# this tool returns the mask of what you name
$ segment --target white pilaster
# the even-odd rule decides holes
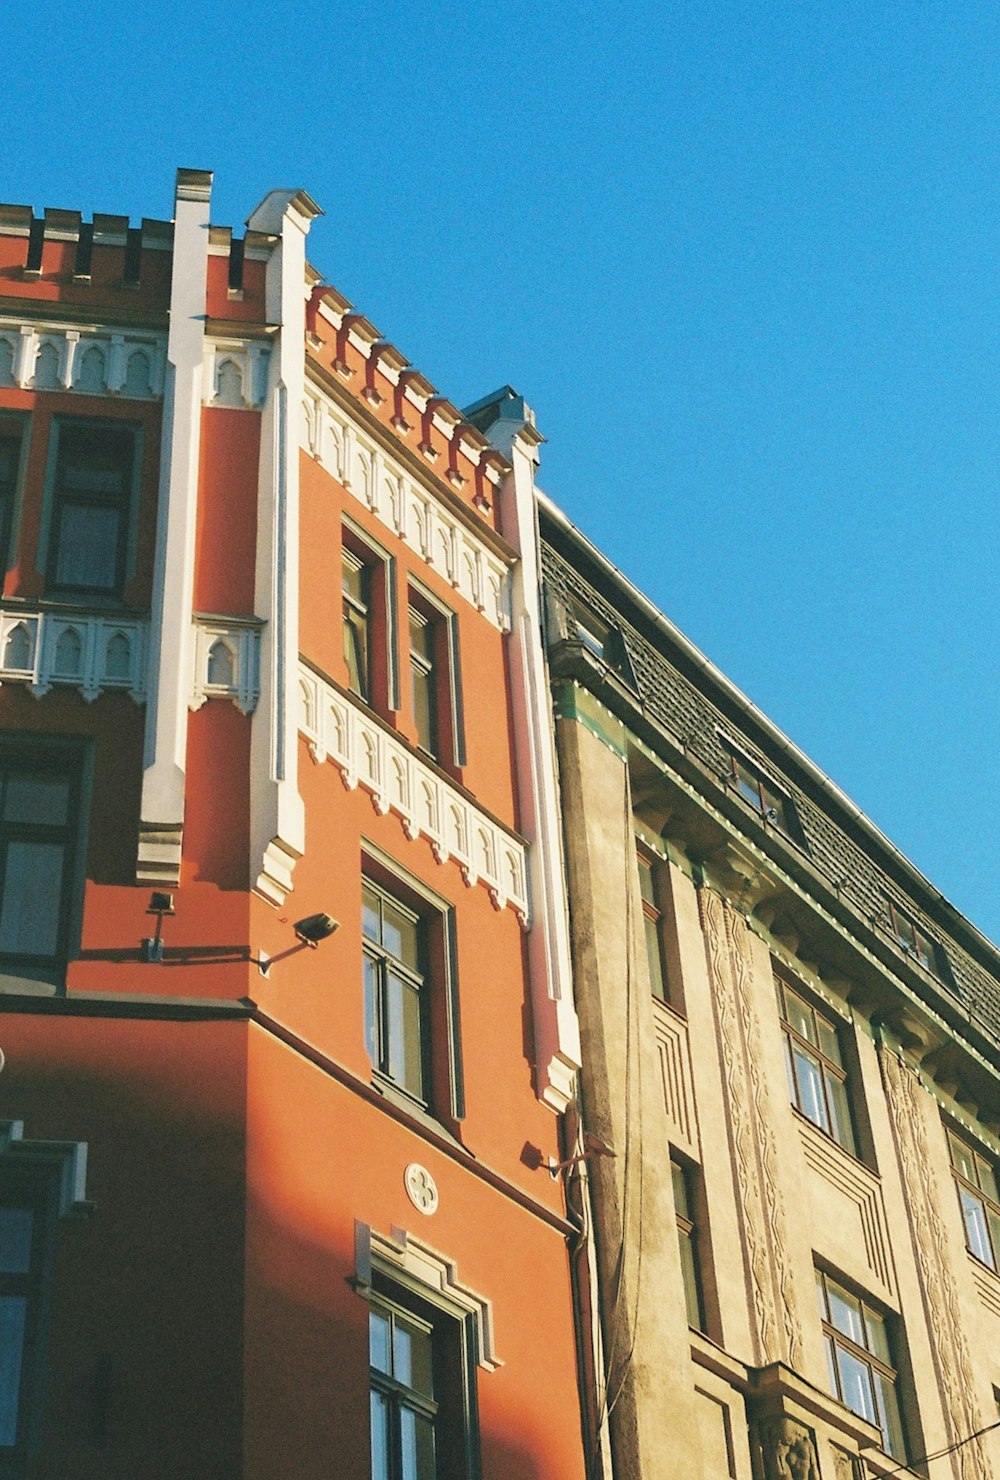
[[[178,882],[181,858],[188,709],[191,686],[191,633],[201,410],[201,395],[211,182],[211,172],[179,170],[177,174],[169,330],[164,397],[155,572],[151,619],[150,686],[137,874],[139,881]]]
[[[258,495],[258,524],[254,614],[262,621],[260,660],[260,699],[251,725],[251,876],[260,895],[280,905],[292,886],[292,871],[304,848],[304,810],[297,786],[297,697],[299,588],[299,488],[298,465],[304,384],[306,280],[304,240],[319,209],[304,191],[272,190],[247,221],[248,229],[276,238],[266,274],[266,311],[269,324],[280,326],[268,363],[267,388],[262,416]]]
[[[521,556],[512,574],[512,615],[510,676],[516,767],[522,829],[529,846],[529,888],[531,928],[528,937],[538,1093],[544,1101],[561,1113],[575,1096],[575,1078],[581,1059],[579,1024],[574,1004],[568,922],[561,844],[561,825],[548,677],[541,637],[541,584],[534,482],[539,440],[530,413],[518,397],[499,408],[501,418],[483,431],[513,465],[499,492],[501,531]]]

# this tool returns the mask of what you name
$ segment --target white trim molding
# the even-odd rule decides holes
[[[138,703],[146,699],[148,622],[143,619],[90,614],[56,615],[50,612],[4,611],[0,613],[0,683],[23,682],[34,697],[42,698],[56,686],[75,686],[89,703],[106,691],[125,691]]]
[[[79,325],[23,321],[0,316],[0,386],[148,400],[163,395],[167,341],[164,335],[138,331],[125,333]]]
[[[389,1237],[360,1221],[355,1221],[355,1288],[366,1297],[372,1288],[374,1274],[377,1270],[392,1276],[399,1274],[407,1276],[412,1283],[426,1289],[432,1301],[436,1298],[456,1315],[471,1317],[477,1330],[476,1353],[478,1365],[487,1371],[494,1371],[505,1364],[496,1353],[492,1302],[461,1283],[458,1278],[457,1263],[411,1235],[404,1229],[393,1227]]]
[[[193,625],[194,654],[194,685],[188,708],[195,712],[210,698],[220,697],[231,700],[243,714],[249,715],[255,710],[260,694],[259,661],[261,623],[255,620],[238,621],[233,618],[196,616]]]
[[[348,790],[360,785],[370,793],[377,812],[399,814],[408,838],[427,837],[439,864],[453,859],[460,865],[464,881],[470,887],[480,883],[487,887],[496,909],[512,908],[525,926],[529,918],[526,850],[524,844],[491,819],[443,776],[416,756],[407,744],[370,719],[356,703],[303,663],[299,665],[300,729],[307,739],[316,762],[334,761]]]
[[[201,400],[211,173],[181,169],[177,173],[167,366],[165,386],[150,643],[151,698],[147,711],[145,754],[136,878],[139,883],[178,883],[180,875],[184,806],[188,705],[192,686],[190,628],[193,597],[201,418]]]
[[[275,239],[265,274],[266,320],[278,328],[267,359],[267,389],[262,408],[258,483],[254,613],[261,623],[260,656],[260,697],[251,730],[251,876],[257,894],[280,907],[292,888],[292,872],[305,847],[305,815],[297,784],[297,739],[295,677],[299,653],[299,438],[296,430],[304,393],[304,346],[307,295],[305,245],[308,232],[320,209],[305,191],[277,190],[270,192],[247,220],[248,229]]]
[[[406,472],[401,465],[313,383],[305,386],[301,422],[302,447],[378,518],[382,525],[404,541],[501,632],[510,631],[510,574],[505,563],[439,500]]]

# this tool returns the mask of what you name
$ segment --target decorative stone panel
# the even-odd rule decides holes
[[[49,612],[31,612],[0,611],[0,682],[24,682],[36,699],[48,694],[55,685],[76,686],[86,701],[93,701],[105,690],[124,690],[139,703],[146,698],[146,666],[148,623],[143,619],[89,614],[55,615]]]
[[[166,341],[163,335],[144,333],[114,333],[98,329],[31,324],[0,318],[0,385],[28,390],[47,390],[132,399],[154,399],[162,396],[165,370]]]
[[[883,1196],[879,1179],[808,1122],[800,1119],[798,1123],[806,1162],[826,1183],[850,1201],[856,1211],[858,1219],[859,1246],[863,1248],[871,1276],[891,1296],[894,1290],[894,1281]],[[851,1243],[856,1243],[852,1230]]]
[[[347,696],[303,664],[299,672],[300,704],[299,728],[306,735],[315,761],[333,760],[349,790],[360,785],[370,792],[378,813],[395,812],[401,817],[408,838],[427,837],[440,864],[451,858],[459,863],[466,885],[485,884],[497,909],[512,907],[524,924],[528,924],[527,866],[525,845],[493,821],[437,771],[420,760],[406,744],[373,721]]]
[[[509,571],[504,563],[463,522],[451,515],[440,501],[408,475],[400,464],[350,421],[342,411],[310,385],[303,405],[301,421],[302,444],[346,489],[362,501],[381,522],[408,545],[503,633],[510,629]]]
[[[243,714],[251,714],[256,707],[260,691],[259,665],[260,623],[240,623],[223,619],[196,618],[193,631],[194,647],[194,682],[189,707],[196,711],[210,698],[220,697],[230,699]]]
[[[261,409],[266,395],[270,345],[254,339],[213,340],[206,338],[202,397],[205,405],[242,409]]]
[[[698,1160],[697,1131],[692,1091],[692,1077],[687,1022],[668,1006],[654,999],[652,1003],[664,1097],[671,1137],[681,1150]]]

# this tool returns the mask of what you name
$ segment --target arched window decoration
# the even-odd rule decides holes
[[[75,628],[67,628],[60,634],[56,646],[54,672],[63,676],[76,676],[80,673],[82,664],[82,644],[80,636]]]
[[[97,346],[91,344],[80,357],[76,381],[76,388],[84,393],[103,394],[106,389],[106,373],[104,352]]]
[[[59,388],[59,353],[56,346],[49,340],[41,345],[36,358],[34,372],[34,385],[35,389],[53,390]]]
[[[219,638],[212,645],[209,651],[207,669],[207,681],[209,685],[227,688],[232,687],[234,682],[234,655],[230,647],[223,639]]]
[[[299,691],[302,727],[312,733],[315,729],[315,714],[313,692],[307,684],[300,680]]]
[[[26,671],[32,668],[32,643],[30,634],[24,623],[18,623],[8,634],[4,655],[4,667],[9,670]]]
[[[219,404],[232,407],[240,407],[244,404],[243,391],[243,378],[240,368],[232,358],[226,358],[219,363],[216,374],[216,399]]]
[[[0,338],[0,386],[10,386],[14,384],[13,368],[14,364],[14,346],[8,338]]]
[[[129,357],[122,391],[126,396],[146,398],[152,395],[151,380],[151,364],[149,356],[143,350],[134,350]]]
[[[109,679],[126,679],[130,677],[131,657],[131,644],[128,638],[122,632],[116,632],[111,638],[107,646],[106,655],[106,674]]]

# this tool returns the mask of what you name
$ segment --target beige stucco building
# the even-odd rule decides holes
[[[541,548],[582,1065],[578,1160],[564,1170],[583,1230],[575,1259],[582,1330],[591,1318],[589,1443],[592,1473],[608,1480],[847,1480],[903,1474],[974,1480],[1000,1475],[1000,1432],[997,1425],[1000,1382],[1000,1211],[995,1174],[1000,1157],[1000,955],[845,797],[542,497]]]

